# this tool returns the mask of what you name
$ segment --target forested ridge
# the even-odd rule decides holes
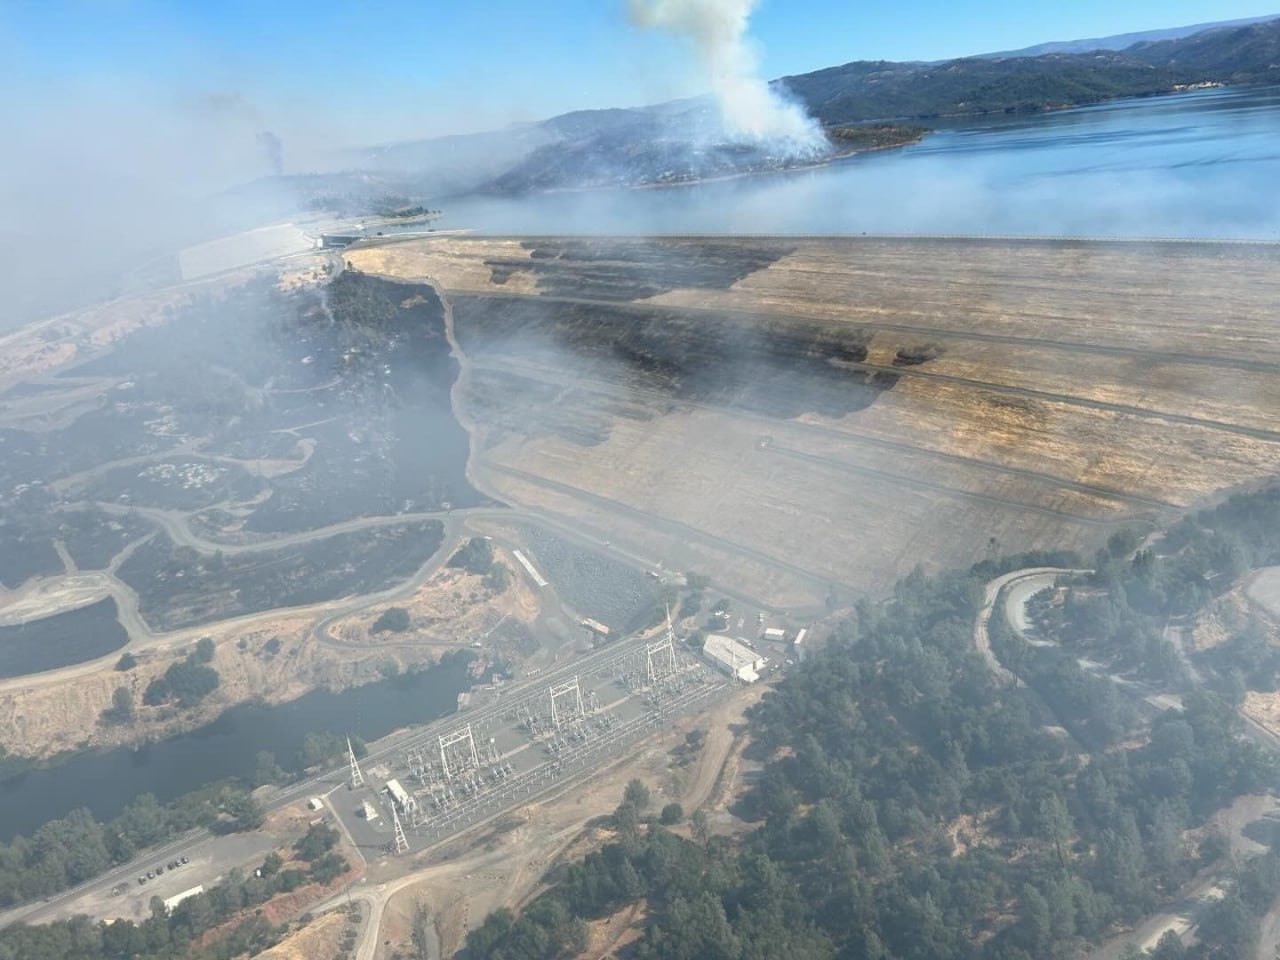
[[[1124,51],[987,58],[974,56],[935,64],[859,61],[782,79],[780,83],[826,126],[902,117],[924,119],[945,116],[1029,112],[1046,108],[1094,103],[1112,99],[1169,93],[1181,86],[1199,83],[1273,83],[1280,79],[1280,19],[1270,22],[1208,31],[1178,40],[1137,44]]]
[[[1149,681],[1179,689],[1196,685],[1188,671],[1195,672],[1232,704],[1240,704],[1248,690],[1271,692],[1280,688],[1280,654],[1274,621],[1252,605],[1243,609],[1227,597],[1249,570],[1280,563],[1280,490],[1270,489],[1235,497],[1183,519],[1149,547],[1141,549],[1133,536],[1118,535],[1095,557],[1093,574],[1067,579],[1062,603],[1047,591],[1033,599],[1032,610],[1039,633],[1072,653],[1105,661]],[[1191,651],[1185,661],[1165,638],[1166,625],[1185,630],[1206,613],[1215,621],[1224,636],[1206,651]],[[1030,653],[1011,645],[1001,656],[1020,660]]]
[[[639,960],[796,958],[865,958],[869,960],[1063,960],[1148,915],[1205,867],[1223,864],[1228,840],[1209,825],[1210,816],[1238,795],[1270,789],[1278,777],[1275,757],[1241,735],[1241,721],[1230,699],[1206,688],[1185,691],[1183,708],[1149,718],[1118,698],[1112,681],[1055,663],[1046,664],[1032,685],[1000,685],[972,648],[972,627],[985,583],[1005,570],[1048,563],[1079,567],[1078,557],[1023,557],[935,577],[909,575],[885,604],[862,603],[823,650],[795,669],[753,710],[752,736],[768,763],[741,806],[758,827],[737,842],[709,835],[705,820],[696,818],[688,840],[643,817],[631,789],[615,817],[617,838],[567,872],[518,916],[500,910],[468,937],[476,960],[513,960],[572,955],[587,937],[586,923],[643,899],[646,928],[632,955]],[[1240,866],[1225,898],[1200,923],[1200,944],[1189,951],[1166,939],[1159,959],[1251,957],[1253,930],[1280,883],[1280,858],[1272,852]],[[1204,556],[1188,556],[1189,526],[1170,533],[1169,582],[1214,582],[1224,531],[1205,536]],[[1280,493],[1264,492],[1220,508],[1255,528],[1258,542],[1279,542],[1257,524],[1260,513],[1280,517]],[[1122,537],[1098,561],[1108,560],[1100,576],[1123,578],[1153,562]],[[1244,559],[1261,559],[1269,548],[1260,545]]]

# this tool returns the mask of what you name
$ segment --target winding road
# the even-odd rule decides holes
[[[1092,571],[1042,567],[1017,570],[989,581],[984,588],[983,605],[975,619],[973,635],[975,646],[993,672],[1005,682],[1016,682],[1015,676],[998,662],[990,648],[989,625],[1000,597],[1004,596],[1004,603],[999,605],[1010,626],[1026,641],[1037,646],[1055,645],[1050,641],[1035,639],[1028,635],[1027,603],[1039,591],[1054,584],[1059,576],[1084,574]],[[1213,873],[1199,877],[1183,890],[1176,901],[1168,904],[1127,933],[1113,938],[1088,956],[1090,960],[1118,960],[1128,945],[1133,944],[1151,950],[1164,931],[1173,930],[1185,940],[1220,896],[1224,876]],[[1100,672],[1124,691],[1157,711],[1181,709],[1181,697],[1154,688],[1147,684],[1105,672],[1101,666],[1090,661],[1080,661],[1093,672]],[[1266,748],[1280,752],[1280,739],[1241,711],[1245,734]],[[1203,682],[1203,677],[1190,662],[1181,641],[1170,638],[1170,632],[1186,630],[1184,626],[1171,624],[1166,627],[1165,637],[1176,645],[1188,669],[1188,678],[1197,685]],[[1262,932],[1274,942],[1280,942],[1280,912],[1268,916]]]

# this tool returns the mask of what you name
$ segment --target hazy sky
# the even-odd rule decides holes
[[[232,112],[281,133],[294,157],[320,145],[364,144],[489,127],[584,107],[640,104],[701,92],[703,85],[676,41],[662,34],[637,32],[627,24],[624,0],[488,0],[434,0],[330,3],[313,0],[144,2],[132,0],[0,0],[0,66],[11,100],[35,109],[80,100],[89,91],[107,101],[143,98],[164,110]],[[859,59],[936,59],[1060,40],[1280,12],[1278,0],[1082,0],[1046,4],[1015,0],[896,0],[892,3],[838,0],[763,0],[751,26],[766,76],[775,77]]]

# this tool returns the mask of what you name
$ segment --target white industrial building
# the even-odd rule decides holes
[[[404,789],[397,779],[389,779],[386,783],[384,789],[391,797],[399,809],[405,812],[409,812],[414,808],[415,804],[414,798]]]
[[[189,889],[163,900],[163,906],[166,914],[171,913],[179,905],[186,900],[203,893],[204,889],[203,885],[198,885]]]
[[[704,655],[727,673],[746,683],[753,683],[759,679],[758,671],[764,667],[764,659],[742,642],[724,635],[710,634],[706,639],[703,650]]]
[[[808,633],[807,627],[799,630],[792,643],[794,658],[798,661],[803,661],[805,657],[807,648],[803,645]]]

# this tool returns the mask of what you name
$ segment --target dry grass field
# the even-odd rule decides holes
[[[1280,344],[1271,334],[1280,293],[1280,247],[1242,245],[802,238],[536,239],[446,237],[350,249],[346,259],[364,272],[437,283],[446,295],[465,368],[454,396],[473,430],[472,480],[496,497],[563,516],[673,567],[701,569],[783,607],[819,604],[828,593],[879,592],[919,562],[936,569],[982,558],[993,537],[1004,553],[1045,546],[1092,550],[1120,525],[1156,522],[1227,488],[1271,477],[1280,447]]]

